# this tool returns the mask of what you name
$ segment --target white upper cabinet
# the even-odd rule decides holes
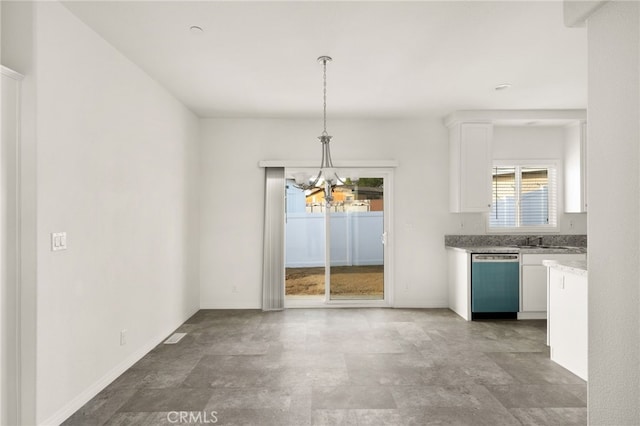
[[[585,121],[569,124],[566,128],[565,153],[564,162],[564,177],[565,181],[564,194],[564,205],[566,213],[583,213],[587,212],[587,175],[586,171],[587,151],[587,125]]]
[[[472,123],[462,122],[449,125],[450,137],[449,143],[450,165],[450,212],[486,212],[491,210],[491,189],[492,177],[491,173],[492,155],[493,123]]]

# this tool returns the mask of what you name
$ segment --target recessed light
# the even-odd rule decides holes
[[[203,28],[199,26],[194,25],[190,27],[190,32],[193,34],[199,35],[203,33],[204,32]]]
[[[504,90],[508,89],[512,87],[512,84],[508,83],[498,84],[494,89],[497,91]]]

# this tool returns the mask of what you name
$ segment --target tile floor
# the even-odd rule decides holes
[[[159,345],[66,421],[63,425],[167,425],[171,424],[234,425],[466,425],[585,425],[587,421],[586,399],[587,387],[584,381],[551,361],[545,343],[546,326],[544,321],[496,321],[466,322],[447,309],[297,309],[265,313],[253,310],[201,310],[176,331],[189,333],[176,345]]]

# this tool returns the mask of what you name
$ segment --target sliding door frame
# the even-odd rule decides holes
[[[322,307],[326,306],[335,307],[392,307],[394,303],[394,243],[393,220],[394,167],[374,167],[353,166],[349,167],[338,167],[338,173],[342,170],[357,171],[360,177],[379,177],[384,179],[383,190],[383,231],[384,245],[383,249],[384,277],[384,292],[382,300],[353,299],[337,300],[331,300],[330,293],[331,266],[330,235],[330,213],[325,215],[325,260],[324,264],[325,270],[325,296],[314,300],[302,301],[285,299],[285,307]],[[301,171],[311,173],[317,173],[317,169],[294,167],[290,167],[285,170],[285,176],[289,176],[295,172]],[[281,284],[285,287],[285,281]]]

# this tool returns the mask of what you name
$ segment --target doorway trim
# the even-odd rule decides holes
[[[7,300],[0,296],[0,311],[3,317],[0,325],[2,329],[0,357],[3,367],[8,366],[7,371],[0,372],[0,380],[3,388],[0,392],[0,423],[19,424],[23,422],[22,383],[23,378],[22,351],[23,331],[22,324],[22,265],[21,261],[22,241],[22,216],[21,203],[22,199],[21,164],[22,82],[25,76],[0,64],[0,74],[3,80],[2,86],[9,82],[5,78],[11,80],[15,85],[14,98],[6,98],[3,89],[3,101],[11,101],[13,110],[12,123],[5,122],[4,111],[0,128],[7,126],[15,132],[10,140],[2,139],[0,158],[2,164],[3,174],[0,184],[5,203],[1,215],[3,224],[0,237],[3,243],[1,272],[2,276],[3,296],[13,296]],[[9,316],[4,310],[9,308]],[[8,324],[3,323],[7,320]]]

